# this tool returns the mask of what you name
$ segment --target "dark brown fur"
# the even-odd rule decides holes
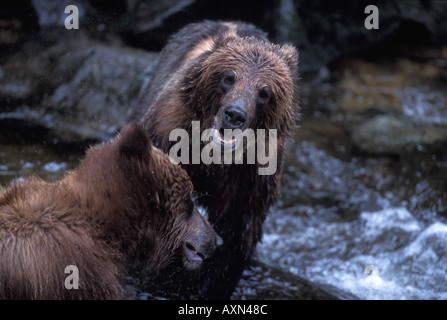
[[[206,258],[212,253],[220,240],[214,231],[194,208],[191,196],[193,188],[188,176],[180,167],[172,164],[167,156],[152,146],[144,131],[138,125],[130,124],[123,129],[120,135],[113,141],[91,148],[78,170],[68,174],[59,182],[49,183],[35,179],[15,183],[0,194],[0,299],[120,299],[126,296],[121,283],[121,274],[126,271],[126,267],[138,262],[146,265],[150,270],[156,271],[180,258],[185,240]],[[79,289],[65,289],[64,280],[68,275],[63,272],[68,265],[75,265],[79,271]],[[192,268],[198,267],[197,261],[189,261],[183,257],[185,266]]]
[[[224,244],[203,270],[200,278],[188,282],[189,275],[183,275],[184,280],[171,291],[184,291],[184,297],[193,296],[212,299],[230,297],[246,265],[250,261],[257,243],[262,238],[262,226],[267,214],[277,195],[286,141],[298,115],[298,106],[296,95],[298,52],[290,45],[279,46],[269,43],[264,33],[250,25],[235,22],[229,23],[207,21],[187,26],[172,37],[162,52],[159,64],[149,85],[143,92],[132,118],[141,121],[157,146],[167,153],[175,142],[168,141],[171,130],[178,128],[186,129],[191,134],[191,121],[200,121],[202,130],[210,128],[223,128],[223,114],[232,104],[236,104],[246,113],[246,119],[241,129],[277,129],[277,169],[274,175],[258,175],[258,165],[182,164],[193,181],[195,190],[202,195],[200,202],[208,211],[210,221],[224,240]],[[235,82],[223,88],[222,81],[232,71]],[[260,93],[267,86],[269,91],[268,98],[263,100]]]

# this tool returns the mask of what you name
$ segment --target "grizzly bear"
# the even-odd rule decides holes
[[[222,240],[197,210],[192,199],[193,186],[185,171],[171,162],[168,156],[153,147],[145,132],[138,124],[128,124],[116,139],[91,148],[77,170],[67,174],[62,180],[51,183],[36,179],[15,182],[0,193],[0,299],[121,299],[127,297],[121,275],[134,263],[142,263],[154,272],[170,264],[181,265],[189,269],[198,268],[204,259],[209,257]]]
[[[244,132],[250,129],[255,131],[259,129],[276,130],[276,169],[273,174],[259,175],[260,164],[250,162],[223,164],[215,163],[207,164],[188,161],[181,163],[188,173],[199,196],[198,201],[208,213],[209,220],[224,242],[213,257],[205,263],[198,278],[188,273],[177,273],[178,279],[170,291],[183,293],[183,298],[225,299],[230,297],[242,274],[243,270],[252,259],[256,246],[262,236],[262,226],[268,212],[278,195],[285,146],[299,114],[297,97],[298,67],[298,51],[291,45],[276,45],[269,42],[265,33],[251,25],[239,22],[223,22],[205,21],[188,25],[171,37],[161,53],[159,62],[147,87],[142,88],[138,103],[130,119],[141,122],[157,146],[168,154],[177,141],[170,136],[174,129],[184,129],[193,138],[193,127],[199,120],[201,133],[206,129],[214,129],[210,141],[201,141],[201,149],[211,142],[232,148],[240,135],[225,138],[224,133],[227,129],[239,129]],[[190,158],[196,156],[191,147]],[[263,148],[268,146],[268,137],[265,146],[256,146]],[[168,287],[162,284],[162,291]]]

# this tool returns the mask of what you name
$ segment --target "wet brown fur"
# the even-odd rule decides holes
[[[128,265],[138,262],[145,264],[151,271],[156,271],[178,259],[179,249],[185,239],[194,238],[203,230],[202,217],[197,213],[191,214],[190,209],[193,186],[186,172],[172,163],[167,156],[152,146],[146,134],[139,125],[131,124],[126,126],[115,140],[91,148],[79,168],[75,171],[67,174],[62,180],[52,183],[34,179],[14,183],[0,194],[0,299],[121,299],[127,297],[120,278]],[[65,289],[64,280],[68,275],[63,272],[68,265],[75,265],[79,271],[79,289]]]

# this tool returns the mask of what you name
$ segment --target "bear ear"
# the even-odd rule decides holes
[[[144,129],[141,125],[134,123],[130,123],[121,129],[118,139],[118,149],[120,156],[124,156],[126,158],[130,158],[134,157],[142,159],[149,157],[150,151],[152,144],[149,138]]]
[[[298,68],[299,54],[297,50],[294,46],[288,44],[281,46],[281,50],[283,54],[284,58],[294,77],[296,77],[298,72]]]

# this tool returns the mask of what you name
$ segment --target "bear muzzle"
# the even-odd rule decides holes
[[[217,234],[205,218],[195,209],[190,221],[190,227],[193,231],[183,242],[182,248],[183,252],[183,263],[186,269],[194,269],[199,268],[204,260],[212,256],[217,247],[221,246],[223,242],[222,238]]]
[[[243,98],[239,98],[228,103],[220,108],[214,119],[214,123],[213,132],[210,138],[211,141],[225,148],[235,149],[236,143],[239,136],[247,127],[249,120],[249,116],[246,110],[247,103]]]
[[[224,110],[222,120],[222,127],[225,129],[240,129],[246,124],[247,120],[247,112],[243,109],[245,109],[245,103],[242,99],[238,99],[233,103],[225,107]]]

